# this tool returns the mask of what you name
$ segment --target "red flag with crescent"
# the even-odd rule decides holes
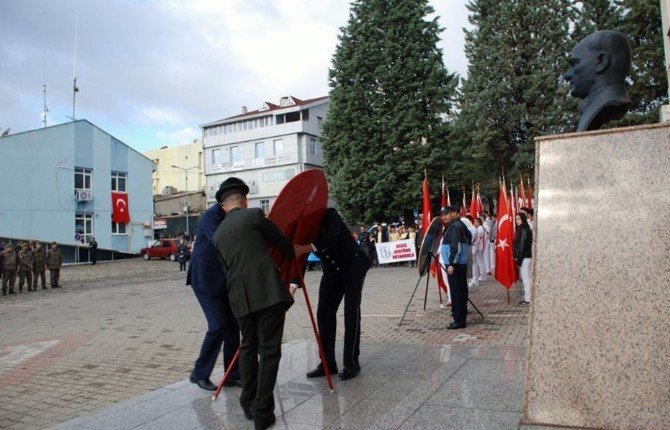
[[[514,237],[514,232],[513,228],[514,222],[514,218],[508,205],[504,182],[500,187],[498,203],[497,229],[497,237],[495,245],[495,256],[496,262],[495,279],[508,289],[512,286],[517,279],[517,270],[513,255]]]
[[[111,192],[112,200],[112,221],[121,224],[125,224],[130,222],[130,218],[128,200],[128,193]]]

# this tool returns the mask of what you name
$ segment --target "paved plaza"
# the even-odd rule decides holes
[[[0,340],[0,428],[21,429],[46,428],[60,425],[64,428],[176,428],[254,428],[245,420],[237,403],[238,389],[226,389],[218,401],[212,402],[208,394],[186,381],[207,325],[190,288],[186,286],[176,263],[136,259],[90,266],[64,267],[62,274],[64,288],[22,294],[0,299],[0,322],[3,328]],[[300,291],[287,319],[277,393],[278,428],[482,428],[517,428],[521,415],[522,390],[528,307],[518,306],[520,290],[511,291],[511,302],[508,306],[505,290],[496,282],[486,282],[471,291],[471,299],[487,318],[482,320],[471,307],[467,330],[446,331],[445,327],[451,320],[449,311],[440,309],[437,288],[431,279],[426,308],[423,312],[424,282],[419,288],[402,327],[397,324],[417,280],[416,268],[372,268],[365,282],[362,305],[362,374],[356,379],[340,382],[335,378],[336,392],[330,395],[323,380],[307,380],[303,374],[317,364],[317,355],[305,302]],[[312,303],[316,306],[320,272],[308,272],[306,279]],[[219,381],[220,372],[211,379]]]

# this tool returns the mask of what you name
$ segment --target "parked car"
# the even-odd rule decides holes
[[[153,244],[150,247],[142,248],[140,252],[141,256],[146,260],[153,258],[159,258],[164,259],[168,258],[172,261],[176,261],[178,252],[179,239],[174,238],[172,239],[162,239],[158,240]],[[187,244],[188,254],[190,258],[191,244]]]

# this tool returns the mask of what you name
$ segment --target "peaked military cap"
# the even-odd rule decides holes
[[[217,202],[221,203],[224,199],[233,194],[239,193],[245,196],[249,193],[249,187],[245,184],[243,180],[235,177],[230,177],[220,184],[219,190],[217,192],[215,197],[216,197]]]

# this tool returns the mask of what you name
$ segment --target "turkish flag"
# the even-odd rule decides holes
[[[463,200],[461,208],[461,214],[460,212],[461,217],[465,217],[467,215],[467,211],[466,198],[465,188],[463,188]]]
[[[516,265],[514,259],[513,251],[514,239],[514,228],[513,230],[514,219],[508,206],[504,185],[501,184],[499,194],[499,201],[497,220],[497,235],[495,253],[496,264],[495,279],[508,289],[511,287],[518,278]]]
[[[519,188],[518,191],[519,196],[518,196],[521,203],[521,207],[528,207],[526,194],[523,183],[523,182],[520,176]]]
[[[423,182],[423,201],[422,208],[423,212],[422,227],[422,231],[425,238],[425,234],[426,235],[432,220],[432,214],[430,196],[429,185],[428,180],[426,175]]]
[[[471,200],[470,205],[470,215],[474,218],[472,219],[479,217],[479,212],[478,207],[477,198],[475,194],[475,189],[473,188]]]
[[[445,186],[444,177],[442,179],[442,193],[441,204],[441,208],[445,208],[445,207],[449,206],[449,205],[446,188]]]
[[[113,210],[112,217],[112,221],[117,223],[121,223],[125,224],[130,222],[130,218],[128,202],[128,193],[111,192],[112,200],[112,206]]]

